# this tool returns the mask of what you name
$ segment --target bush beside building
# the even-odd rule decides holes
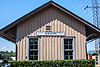
[[[66,67],[64,66],[68,67],[66,66],[70,67],[74,67],[72,66],[79,67],[95,67],[95,61],[93,60],[49,60],[45,61],[13,61],[9,63],[11,63],[10,67]]]

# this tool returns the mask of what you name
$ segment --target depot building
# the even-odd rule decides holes
[[[99,37],[100,35],[100,29],[75,14],[68,10],[56,3],[52,1],[50,1],[32,11],[20,18],[8,25],[0,30],[0,35],[1,37],[6,39],[14,43],[15,43],[16,47],[16,52],[17,60],[67,60],[82,59],[86,59],[86,42],[90,41]]]

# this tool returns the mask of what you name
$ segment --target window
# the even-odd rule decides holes
[[[50,31],[51,30],[51,26],[46,26],[46,31]]]
[[[73,38],[66,38],[68,37],[64,38],[64,60],[72,60],[76,57],[75,56],[74,54],[73,56],[74,52],[73,46],[74,48],[73,43]]]
[[[38,38],[29,38],[29,60],[38,60],[39,54],[38,42]]]

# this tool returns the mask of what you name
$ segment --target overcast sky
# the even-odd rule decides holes
[[[26,14],[31,11],[40,6],[49,1],[50,0],[0,0],[0,29],[4,27],[12,22]],[[87,5],[91,7],[92,5],[91,0],[54,0],[54,1],[67,9],[81,17],[86,20],[92,23],[93,23],[92,10],[93,9],[89,8],[85,10],[84,9]],[[8,41],[2,38],[0,38],[0,51],[6,51],[6,50],[10,51],[14,51],[16,50],[15,48],[15,44]],[[89,43],[87,45],[87,49],[89,50],[94,49],[94,42]],[[99,0],[99,4],[100,2],[100,0]]]

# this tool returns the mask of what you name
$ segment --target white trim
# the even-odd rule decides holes
[[[28,51],[27,49],[28,53],[27,51],[28,55],[27,56],[27,60],[29,60],[29,37],[28,39]]]
[[[76,58],[75,54],[76,55],[75,51],[76,53],[75,48],[75,37],[64,37],[62,39],[62,43],[63,53],[62,51],[63,55],[63,61],[64,59],[64,40],[65,38],[68,39],[73,39],[73,47],[72,45],[73,51],[73,60],[77,59]]]
[[[40,60],[40,38],[38,37],[28,36],[28,54],[27,58],[29,61],[29,39],[32,38],[38,38],[38,60]]]
[[[77,59],[76,58],[75,53],[76,55],[75,46],[75,38],[73,38],[73,60]]]
[[[40,60],[40,38],[38,36],[38,60]]]
[[[64,60],[64,38],[62,38],[62,48],[63,50],[62,55],[63,55],[62,59]]]

